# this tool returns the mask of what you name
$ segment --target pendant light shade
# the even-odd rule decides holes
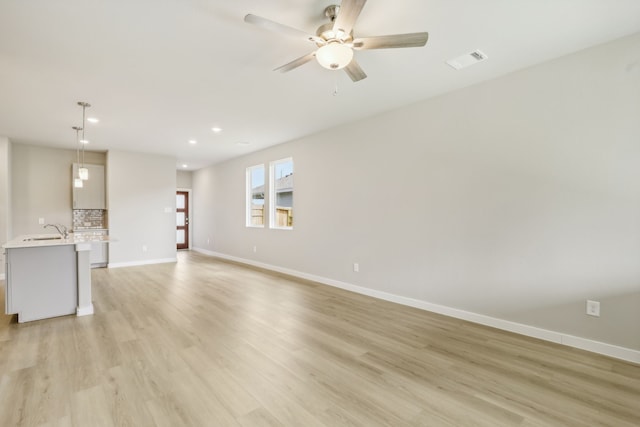
[[[89,178],[89,173],[88,168],[84,167],[80,167],[78,170],[78,174],[80,179],[83,180],[88,180]]]
[[[73,128],[76,132],[76,143],[78,171],[76,176],[74,176],[74,181],[73,186],[76,188],[81,188],[84,186],[83,181],[89,180],[89,169],[85,166],[84,157],[85,146],[89,141],[85,138],[86,118],[86,108],[92,106],[86,102],[80,101],[76,103],[82,107],[82,126],[74,126]],[[80,158],[80,151],[82,152],[82,156]]]

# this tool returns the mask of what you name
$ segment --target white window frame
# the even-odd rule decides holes
[[[263,176],[266,171],[265,164],[260,164],[246,168],[246,180],[245,178],[246,185],[245,192],[246,196],[245,223],[246,227],[255,228],[263,228],[266,221],[265,217],[267,214],[265,205],[263,212],[263,224],[259,225],[252,224],[252,186],[253,172],[258,169],[263,169]],[[266,181],[263,177],[265,191],[266,193]]]
[[[277,178],[275,177],[276,165],[283,163],[292,163],[292,173],[294,173],[295,168],[292,157],[282,159],[269,162],[269,207],[268,211],[269,223],[269,227],[273,229],[286,230],[293,230],[293,226],[277,226],[276,221],[276,188],[275,182]]]

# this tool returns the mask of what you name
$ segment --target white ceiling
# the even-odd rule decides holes
[[[640,31],[640,0],[368,0],[355,27],[355,36],[366,36],[429,31],[429,42],[422,48],[358,51],[355,56],[369,78],[353,84],[344,72],[324,70],[314,61],[283,75],[271,70],[313,50],[313,44],[243,23],[244,14],[252,13],[310,33],[326,21],[322,11],[335,0],[109,0],[1,0],[0,5],[0,133],[15,142],[75,149],[75,133],[70,127],[81,123],[80,100],[92,103],[87,115],[100,118],[100,124],[87,126],[88,149],[99,151],[112,149],[173,155],[191,170],[451,91]],[[458,72],[446,65],[445,61],[479,48],[490,59]],[[213,125],[225,129],[218,135],[211,131]],[[195,146],[188,143],[191,138],[199,141]],[[338,96],[332,96],[337,84]]]

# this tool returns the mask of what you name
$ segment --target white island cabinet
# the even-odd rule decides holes
[[[86,239],[92,240],[91,242],[90,263],[92,268],[106,267],[108,263],[108,248],[107,244],[104,240],[108,235],[108,229],[92,229],[88,228],[86,229],[74,229],[73,234],[76,236],[82,236]]]
[[[3,245],[6,260],[5,303],[5,314],[18,314],[18,323],[72,314],[79,316],[93,314],[93,306],[91,296],[91,281],[90,260],[91,244],[95,236],[76,236],[65,239],[55,235],[30,235],[19,237]],[[101,242],[107,242],[109,237],[100,237]]]

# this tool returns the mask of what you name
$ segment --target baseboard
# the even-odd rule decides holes
[[[78,316],[83,316],[90,315],[94,314],[94,309],[93,304],[88,305],[90,306],[81,307],[77,307],[76,314]]]
[[[193,248],[193,251],[227,260],[245,264],[339,288],[361,294],[388,301],[456,318],[491,327],[580,349],[635,363],[640,363],[640,351],[557,332],[519,323],[453,308],[407,297],[400,296],[314,275],[251,260],[232,256],[199,248]]]
[[[128,262],[108,263],[107,266],[109,268],[116,268],[127,267],[147,265],[154,264],[169,263],[173,263],[177,262],[177,258],[169,258],[149,260],[132,261]]]

